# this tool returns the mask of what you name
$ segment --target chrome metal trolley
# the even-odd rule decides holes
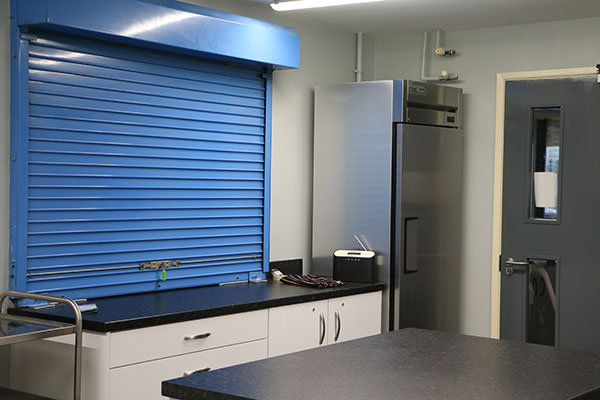
[[[4,312],[0,313],[0,346],[13,344],[70,334],[75,334],[74,365],[74,377],[73,400],[81,400],[81,376],[82,354],[82,316],[78,305],[72,299],[7,290],[0,295],[0,310],[2,310],[4,301],[9,297],[24,298],[35,300],[66,304],[71,307],[75,315],[75,323],[72,324],[8,314]]]

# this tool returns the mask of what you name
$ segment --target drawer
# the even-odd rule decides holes
[[[196,320],[113,333],[111,338],[110,359],[110,367],[116,367],[136,363],[219,347],[266,338],[268,325],[268,310],[255,311]],[[194,339],[185,337],[199,335]]]
[[[211,370],[266,358],[267,354],[267,339],[210,350],[203,351],[122,367],[110,369],[110,400],[136,399],[153,400],[165,399],[161,394],[161,381],[181,377],[185,371],[201,370],[210,366]]]

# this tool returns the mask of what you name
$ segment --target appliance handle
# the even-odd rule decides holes
[[[404,220],[404,264],[404,273],[414,273],[418,272],[418,237],[419,217],[406,217]]]

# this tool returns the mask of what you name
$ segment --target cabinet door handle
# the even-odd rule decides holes
[[[320,334],[319,345],[322,345],[324,341],[325,337],[325,319],[322,313],[321,313],[319,317],[320,321]]]
[[[210,371],[211,369],[210,367],[206,367],[206,368],[195,370],[184,371],[183,376],[188,376],[196,374]]]
[[[341,320],[340,313],[337,311],[335,311],[335,332],[334,341],[337,341],[340,335],[341,329]]]
[[[199,334],[193,335],[188,335],[184,336],[184,340],[188,341],[202,339],[209,337],[212,334],[208,332],[206,333]]]

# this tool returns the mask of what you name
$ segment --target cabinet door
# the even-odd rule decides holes
[[[277,307],[269,309],[269,357],[280,355],[321,346],[327,344],[327,300]]]
[[[332,344],[344,341],[360,338],[381,333],[381,292],[376,292],[356,295],[330,299],[328,305],[328,343]]]
[[[267,339],[256,341],[188,354],[116,368],[110,369],[110,400],[127,400],[136,399],[153,400],[165,399],[161,394],[161,385],[162,381],[183,376],[186,372],[190,373],[194,371],[199,373],[209,367],[211,370],[266,358],[267,354]]]

